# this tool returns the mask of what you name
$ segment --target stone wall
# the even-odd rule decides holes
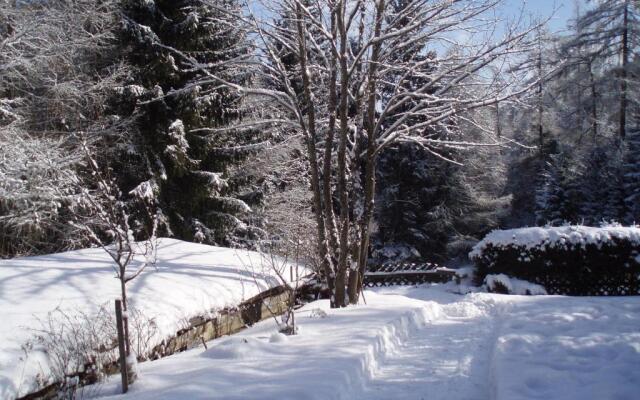
[[[149,354],[139,355],[140,360],[155,360],[202,345],[203,341],[207,341],[227,335],[234,334],[255,323],[271,317],[281,315],[286,310],[291,299],[291,290],[283,286],[278,286],[261,293],[243,302],[235,308],[227,308],[216,312],[213,318],[197,316],[190,319],[188,327],[179,331],[173,336],[164,340],[159,344],[152,348]],[[59,382],[47,386],[38,391],[22,397],[16,400],[51,400],[63,398],[64,384]],[[79,373],[72,378],[77,378],[81,385],[91,384],[97,382],[99,373],[110,375],[119,373],[119,365],[116,361],[103,367],[101,371],[97,371],[89,367],[84,369],[92,373]],[[300,293],[307,293],[309,289],[304,287],[300,289]]]

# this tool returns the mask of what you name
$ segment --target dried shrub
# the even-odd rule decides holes
[[[48,361],[48,376],[38,376],[38,385],[43,386],[52,381],[59,386],[58,396],[62,398],[76,398],[91,394],[92,391],[98,390],[100,386],[84,387],[88,385],[102,382],[107,375],[117,371],[118,347],[115,316],[110,303],[105,303],[92,313],[76,310],[70,311],[59,307],[48,313],[46,318],[40,320],[40,329],[33,329],[33,335],[23,347],[28,356],[29,352],[40,351],[44,353]],[[139,310],[131,308],[128,312],[132,349],[140,361],[148,357],[157,333],[157,327],[154,320],[147,317]]]

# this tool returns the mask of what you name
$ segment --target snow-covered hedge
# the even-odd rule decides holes
[[[483,282],[488,274],[503,274],[542,285],[551,294],[592,295],[640,295],[640,228],[613,226],[599,228],[582,226],[565,226],[563,227],[538,227],[493,231],[474,247],[469,255],[477,268],[476,278],[479,284]]]

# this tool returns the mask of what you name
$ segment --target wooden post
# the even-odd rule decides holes
[[[121,300],[115,300],[116,322],[117,327],[118,343],[120,359],[120,366],[122,385],[122,393],[127,393],[128,389],[128,377],[127,358],[125,348],[125,341],[123,329],[122,306]]]

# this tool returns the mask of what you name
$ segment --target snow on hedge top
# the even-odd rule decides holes
[[[529,249],[543,245],[556,246],[562,246],[566,244],[581,245],[604,243],[614,239],[626,240],[640,246],[640,227],[624,227],[620,226],[596,227],[578,226],[546,227],[534,227],[505,230],[495,230],[490,233],[473,248],[469,255],[472,259],[480,256],[485,248],[490,245],[496,247],[518,246]]]
[[[112,260],[100,247],[49,255],[0,260],[0,315],[2,319],[0,326],[0,399],[9,399],[29,393],[31,382],[36,374],[43,372],[40,360],[29,357],[25,360],[21,347],[35,332],[47,318],[48,313],[57,308],[71,312],[94,313],[102,304],[112,311],[114,299],[120,298],[119,282],[115,277]],[[189,318],[210,313],[228,306],[233,306],[279,283],[274,273],[258,253],[186,242],[166,238],[159,241],[156,265],[148,267],[141,275],[126,285],[131,306],[145,313],[146,318],[154,319],[158,329],[159,339],[175,334]]]

